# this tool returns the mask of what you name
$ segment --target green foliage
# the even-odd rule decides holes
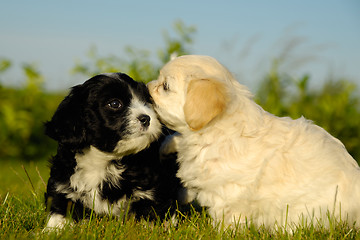
[[[50,141],[44,134],[43,123],[50,118],[61,98],[58,94],[53,94],[45,93],[42,87],[44,80],[41,74],[31,65],[24,65],[23,69],[25,77],[25,84],[23,88],[0,87],[0,146],[0,159],[13,158],[18,158],[26,160],[41,158],[50,153],[54,151],[55,146],[54,142]]]
[[[157,78],[158,73],[163,64],[167,63],[173,56],[179,56],[190,53],[189,46],[192,42],[193,35],[196,31],[195,27],[191,26],[185,26],[183,22],[179,20],[174,23],[175,37],[171,37],[168,31],[164,31],[165,48],[158,50],[158,57],[160,61],[158,65],[151,55],[151,52],[147,50],[139,50],[129,46],[125,48],[126,57],[120,57],[113,55],[105,57],[99,56],[99,55],[95,47],[91,48],[88,54],[91,63],[82,63],[78,62],[72,70],[73,73],[80,74],[90,77],[100,73],[111,72],[124,72],[137,81],[141,81],[146,83]]]
[[[356,85],[344,79],[327,81],[321,88],[310,89],[309,84],[310,77],[306,75],[299,79],[290,78],[287,74],[281,74],[278,70],[278,63],[274,61],[273,66],[269,73],[261,83],[256,99],[261,106],[266,110],[278,116],[289,116],[293,118],[298,118],[302,116],[313,121],[320,126],[342,141],[350,153],[356,160],[360,161],[360,98],[356,89]]]
[[[1,59],[0,62],[0,73],[4,72],[5,71],[11,67],[11,63],[10,60],[6,59]]]
[[[282,71],[287,64],[292,62],[291,58],[286,57],[294,51],[293,45],[297,43],[291,42],[274,62],[268,73],[261,82],[256,99],[258,103],[268,111],[279,116],[289,116],[296,118],[303,116],[314,121],[343,142],[355,159],[360,160],[360,96],[356,94],[356,86],[345,79],[329,79],[321,88],[309,89],[310,76],[305,75],[298,79],[291,77]],[[9,158],[18,158],[27,160],[41,158],[55,152],[55,143],[47,138],[43,133],[43,122],[49,119],[64,95],[45,92],[42,86],[45,80],[33,65],[23,65],[25,79],[23,88],[2,87],[0,82],[0,145],[5,147],[0,148],[0,159]],[[87,78],[103,72],[123,72],[128,74],[136,80],[146,82],[156,79],[160,68],[173,56],[191,53],[190,47],[193,42],[193,37],[196,32],[196,28],[192,26],[187,26],[181,21],[175,21],[172,32],[164,31],[164,48],[156,50],[157,55],[153,57],[151,52],[146,50],[139,50],[129,46],[125,50],[125,56],[120,57],[115,55],[101,56],[95,47],[91,48],[88,55],[90,61],[82,63],[78,62],[72,70],[73,73],[83,75]],[[11,67],[11,62],[6,59],[0,59],[0,74]]]
[[[128,60],[114,55],[103,57],[99,56],[96,48],[92,47],[89,52],[88,56],[91,62],[89,63],[76,63],[75,67],[72,69],[72,73],[77,74],[85,75],[87,77],[91,77],[98,74],[102,73],[117,72],[122,72],[127,74],[138,81],[149,82],[157,77],[158,67],[154,65],[150,59],[150,53],[145,50],[137,50],[131,47],[127,47],[125,50]]]
[[[171,38],[169,33],[168,31],[164,31],[165,48],[158,51],[158,55],[160,59],[162,64],[164,64],[171,60],[172,56],[178,56],[185,55],[190,53],[187,45],[191,45],[193,42],[193,36],[196,32],[196,28],[193,26],[185,26],[183,22],[179,20],[174,23],[174,30],[177,36],[176,38]]]

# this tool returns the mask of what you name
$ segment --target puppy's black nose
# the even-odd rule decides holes
[[[141,123],[143,127],[148,127],[150,124],[150,120],[151,120],[150,116],[143,114],[139,116],[138,115],[138,119]]]

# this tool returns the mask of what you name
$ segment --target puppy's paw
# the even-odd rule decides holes
[[[52,213],[54,214],[51,214],[48,221],[46,226],[43,230],[43,232],[51,232],[61,230],[67,225],[71,224],[63,215],[59,214]]]
[[[164,141],[161,145],[159,152],[160,152],[160,159],[164,159],[168,158],[169,155],[175,155],[177,152],[178,147],[179,143],[179,140],[181,136],[179,133],[175,133],[172,135],[170,135],[166,137]]]

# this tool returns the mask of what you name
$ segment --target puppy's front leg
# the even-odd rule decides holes
[[[179,143],[181,136],[181,134],[177,133],[177,132],[173,134],[166,137],[162,144],[161,144],[159,152],[160,152],[160,158],[161,160],[169,158],[166,156],[172,155],[170,154],[175,154],[179,151],[177,151]]]
[[[46,206],[49,212],[49,215],[48,220],[46,226],[43,231],[46,232],[63,229],[65,226],[71,222],[66,217],[67,210],[70,209],[73,203],[72,201],[68,199],[62,194],[56,193],[53,189],[51,184],[49,185],[48,186],[48,193],[45,194],[46,202],[45,202],[47,206]]]

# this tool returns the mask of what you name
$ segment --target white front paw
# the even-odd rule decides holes
[[[48,221],[46,226],[43,231],[46,232],[50,231],[59,230],[63,229],[69,222],[63,215],[59,214],[51,214]]]

